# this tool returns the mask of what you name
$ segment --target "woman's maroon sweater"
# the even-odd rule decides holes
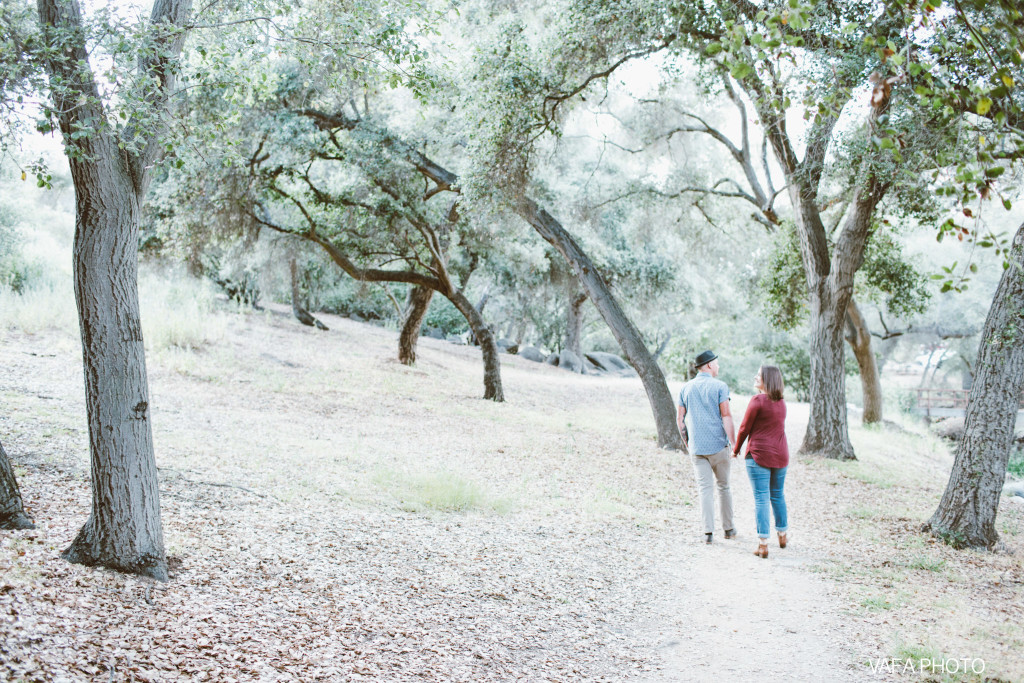
[[[766,394],[760,393],[752,398],[748,405],[737,436],[734,453],[738,455],[745,440],[749,439],[747,453],[752,456],[756,463],[762,467],[775,468],[787,467],[789,460],[788,445],[784,429],[786,406],[784,400],[772,401]]]

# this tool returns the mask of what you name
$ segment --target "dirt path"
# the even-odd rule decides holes
[[[741,532],[739,539],[725,541],[718,535],[711,546],[702,543],[698,533],[697,510],[693,509],[692,529],[683,532],[684,541],[663,567],[664,599],[658,608],[667,619],[652,628],[665,669],[643,681],[711,681],[726,678],[730,681],[848,681],[869,679],[869,670],[856,662],[864,660],[843,629],[840,606],[834,595],[835,588],[812,571],[816,559],[793,532],[787,549],[779,549],[773,537],[767,561],[753,555],[756,538],[752,531]],[[734,461],[732,482],[738,529],[753,529],[753,499],[743,471]]]
[[[677,591],[668,605],[678,616],[660,633],[666,669],[661,676],[649,680],[671,681],[692,680],[714,680],[726,675],[730,681],[845,681],[864,678],[850,666],[849,652],[842,646],[837,627],[837,609],[824,583],[807,571],[807,560],[797,548],[788,548],[785,557],[770,557],[768,563],[752,555],[747,541],[699,548],[680,557],[672,577]]]

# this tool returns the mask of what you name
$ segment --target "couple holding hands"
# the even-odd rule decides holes
[[[712,543],[714,526],[714,489],[717,483],[725,539],[735,538],[737,534],[733,524],[733,508],[729,479],[731,459],[738,457],[743,444],[747,442],[745,461],[755,500],[756,528],[759,544],[754,554],[767,559],[770,528],[769,506],[773,514],[780,548],[786,548],[788,524],[784,485],[789,459],[788,447],[784,429],[786,407],[783,397],[784,385],[781,372],[777,366],[762,366],[753,381],[757,394],[750,400],[736,437],[729,402],[729,387],[717,378],[719,367],[717,356],[709,350],[698,355],[695,361],[697,376],[685,384],[680,392],[677,422],[684,441],[688,441],[699,485],[702,520],[706,543]],[[684,419],[689,414],[693,434],[690,439]]]

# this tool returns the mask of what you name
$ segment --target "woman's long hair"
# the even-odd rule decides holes
[[[777,401],[783,399],[784,389],[784,383],[781,371],[777,366],[764,365],[760,369],[760,374],[766,395],[773,401]]]

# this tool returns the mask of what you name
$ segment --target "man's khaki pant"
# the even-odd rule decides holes
[[[705,533],[714,533],[714,487],[717,482],[721,517],[724,531],[733,529],[733,504],[729,481],[731,458],[731,450],[728,446],[717,453],[710,455],[692,455],[699,489],[702,520]]]

